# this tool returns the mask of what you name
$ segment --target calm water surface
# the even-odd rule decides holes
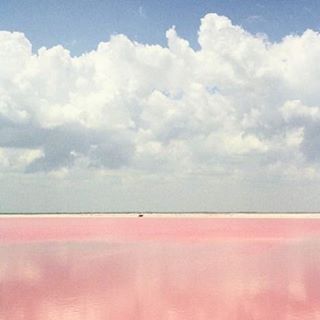
[[[320,219],[292,219],[182,218],[40,218],[0,218],[0,320],[155,320],[166,319],[179,320],[216,319],[227,320],[320,319]]]

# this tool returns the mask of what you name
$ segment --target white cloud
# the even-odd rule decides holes
[[[101,42],[95,50],[74,58],[64,47],[42,48],[36,53],[32,53],[30,41],[22,33],[0,31],[0,142],[2,171],[49,172],[61,178],[67,177],[67,171],[75,168],[135,172],[142,174],[169,172],[176,174],[183,172],[190,174],[215,173],[250,175],[260,176],[270,169],[270,174],[300,177],[297,173],[300,169],[309,177],[318,177],[320,141],[319,81],[320,77],[320,34],[309,29],[301,35],[290,35],[277,43],[271,43],[264,37],[250,34],[241,27],[233,25],[229,18],[209,13],[202,19],[198,35],[200,50],[193,50],[187,40],[179,37],[174,27],[167,31],[168,47],[141,44],[130,40],[124,35],[113,36],[108,42]],[[18,152],[23,160],[12,161],[11,152]],[[289,170],[273,170],[280,164]]]
[[[34,161],[44,156],[41,150],[34,149],[12,148],[0,148],[0,171],[18,171],[25,167],[29,165]]]
[[[294,119],[305,118],[308,120],[320,120],[320,109],[317,107],[309,107],[302,104],[300,100],[295,100],[291,101],[288,101],[282,106],[281,111],[285,121],[290,122],[290,120]]]

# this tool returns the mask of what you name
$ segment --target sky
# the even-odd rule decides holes
[[[31,0],[27,1],[15,0],[0,0],[0,28],[3,30],[23,32],[32,43],[34,52],[43,46],[50,47],[61,44],[75,56],[95,49],[99,42],[108,40],[111,35],[122,33],[128,36],[132,40],[144,43],[166,45],[165,33],[171,26],[175,25],[181,37],[186,38],[194,48],[198,48],[197,33],[201,18],[206,14],[212,12],[229,17],[234,23],[242,26],[246,30],[254,34],[259,33],[264,33],[273,41],[278,41],[288,34],[302,34],[308,27],[318,31],[320,24],[319,20],[320,4],[318,0],[271,0],[267,1],[255,0],[136,0],[79,0],[75,1],[53,0]]]
[[[212,0],[156,1],[96,1],[0,1],[0,212],[113,211],[318,211],[320,186],[320,108],[319,104],[320,56],[320,1],[252,1],[216,1]]]

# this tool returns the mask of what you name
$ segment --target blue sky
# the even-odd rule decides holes
[[[28,38],[32,43],[35,50],[42,46],[50,47],[59,44],[67,48],[75,55],[95,49],[99,42],[108,40],[111,34],[123,33],[132,39],[144,43],[151,43],[166,44],[165,31],[175,24],[179,34],[191,42],[192,47],[197,48],[197,32],[200,22],[200,18],[210,11],[227,16],[236,24],[253,33],[266,33],[271,41],[279,41],[283,36],[293,33],[301,33],[308,28],[319,30],[320,1],[314,0],[270,0],[266,1],[258,0],[130,0],[79,0],[75,1],[57,0],[30,0],[26,1],[16,0],[0,0],[0,30],[20,31],[25,33]]]

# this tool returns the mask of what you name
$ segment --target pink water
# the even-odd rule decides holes
[[[320,319],[320,219],[205,218],[48,218],[0,218],[0,320],[189,320],[205,319],[216,320],[260,320]]]

